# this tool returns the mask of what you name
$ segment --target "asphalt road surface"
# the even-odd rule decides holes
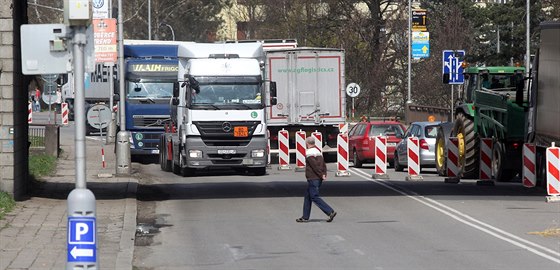
[[[479,187],[472,181],[463,181],[459,184],[447,184],[432,170],[423,173],[423,182],[404,182],[406,173],[396,173],[389,168],[390,180],[375,180],[371,178],[372,166],[359,169],[351,168],[351,177],[334,177],[335,164],[329,164],[330,176],[321,189],[321,195],[339,213],[332,223],[327,223],[325,215],[313,205],[310,223],[296,223],[295,219],[301,216],[305,187],[304,172],[279,171],[274,164],[266,176],[252,176],[232,171],[202,172],[193,177],[184,178],[170,173],[160,171],[158,164],[145,164],[133,163],[139,179],[138,200],[138,230],[134,255],[134,269],[431,269],[560,269],[560,237],[546,235],[548,229],[560,227],[560,204],[546,203],[544,189],[525,189],[518,183],[499,183],[494,187]]]

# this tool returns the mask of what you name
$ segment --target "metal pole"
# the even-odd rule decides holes
[[[153,39],[151,37],[151,0],[148,0],[148,40],[149,40]],[[120,13],[120,10],[119,11]]]
[[[412,13],[411,0],[408,0],[408,28],[407,32],[408,40],[408,51],[407,55],[408,55],[407,59],[408,63],[408,87],[407,104],[411,104],[411,45],[411,38],[412,18]]]
[[[81,26],[77,26],[73,28],[75,29],[73,44],[74,68],[74,78],[75,100],[74,104],[75,130],[75,139],[76,189],[86,189],[86,149],[85,136],[86,124],[85,100],[84,77],[84,51],[86,40],[85,27]]]
[[[352,120],[354,120],[355,114],[355,102],[353,97],[352,99]]]
[[[124,63],[123,27],[122,0],[118,0],[118,34],[119,52],[118,50],[119,58],[118,63],[119,73],[119,93],[120,98],[119,102],[120,124],[119,123],[120,130],[117,135],[116,141],[117,140],[115,152],[116,152],[116,175],[130,175],[131,171],[130,145],[129,141],[130,133],[126,131],[126,120],[125,109],[126,97],[125,86]]]
[[[454,104],[454,86],[452,83],[451,88],[451,114],[450,119],[453,120]]]
[[[530,71],[530,0],[526,0],[526,56],[525,63],[526,77],[530,77],[529,69]]]

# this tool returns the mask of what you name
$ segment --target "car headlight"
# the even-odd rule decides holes
[[[252,150],[251,155],[252,158],[263,158],[265,155],[265,150],[261,149],[257,150]]]
[[[202,158],[202,151],[200,150],[189,150],[189,157],[192,158]]]

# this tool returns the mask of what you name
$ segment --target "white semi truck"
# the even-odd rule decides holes
[[[163,171],[172,171],[177,174],[189,175],[199,169],[227,167],[239,170],[247,170],[257,175],[266,174],[267,158],[267,129],[265,109],[269,102],[274,104],[275,83],[270,83],[271,91],[265,91],[264,71],[265,67],[265,57],[261,44],[191,43],[181,43],[178,48],[179,68],[179,79],[175,85],[171,102],[171,122],[160,140],[160,165]],[[267,92],[271,92],[271,98],[266,98]]]

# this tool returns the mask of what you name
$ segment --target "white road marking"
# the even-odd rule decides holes
[[[412,191],[397,187],[381,179],[371,179],[370,175],[358,169],[352,168],[351,170],[359,176],[365,179],[379,184],[387,188],[419,202],[456,220],[464,224],[491,235],[497,238],[510,243],[516,246],[527,250],[535,254],[557,263],[560,264],[560,253],[548,248],[519,237],[500,229],[478,220],[455,209],[429,198],[420,195]]]
[[[361,250],[359,249],[354,249],[354,252],[358,254],[363,256],[364,255],[366,254]]]

